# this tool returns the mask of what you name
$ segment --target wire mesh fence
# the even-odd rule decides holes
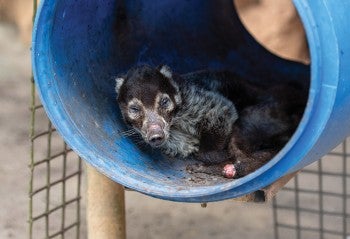
[[[327,239],[350,239],[350,165],[349,161],[350,154],[348,150],[350,142],[348,138],[330,153],[319,161],[303,169],[277,196],[273,202],[273,210],[276,239],[310,239],[314,238]]]
[[[81,212],[80,214],[82,161],[63,141],[57,133],[50,122],[46,117],[42,105],[38,103],[35,94],[35,89],[33,84],[32,93],[32,104],[31,137],[30,172],[29,195],[29,238],[80,238]],[[36,122],[36,118],[40,118],[40,126]]]
[[[80,214],[81,200],[81,187],[82,161],[64,142],[57,133],[48,119],[47,119],[42,105],[36,94],[34,80],[32,76],[31,81],[31,103],[30,107],[31,113],[30,138],[30,160],[29,167],[30,171],[29,190],[29,238],[80,238],[81,212]],[[37,1],[33,0],[33,20],[35,15],[37,7]]]

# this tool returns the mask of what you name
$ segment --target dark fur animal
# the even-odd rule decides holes
[[[196,82],[200,82],[200,86],[207,88],[221,94],[233,102],[239,115],[238,120],[234,123],[228,146],[224,149],[220,149],[206,153],[207,157],[200,158],[205,164],[190,166],[188,169],[194,172],[202,172],[210,174],[222,174],[227,177],[238,178],[246,175],[254,171],[259,168],[276,155],[279,151],[288,141],[296,129],[303,114],[307,100],[308,94],[307,89],[296,82],[283,82],[279,84],[268,87],[250,83],[231,72],[204,72],[192,73],[190,79]]]
[[[118,101],[125,122],[139,132],[145,141],[153,147],[159,148],[166,154],[170,156],[178,156],[187,157],[193,154],[201,155],[201,152],[208,150],[208,147],[215,149],[222,149],[226,147],[232,130],[232,126],[238,117],[235,107],[231,101],[219,94],[215,93],[173,74],[168,67],[163,66],[158,69],[154,69],[147,66],[142,66],[130,70],[125,77],[119,78],[117,80],[116,90],[118,94]]]
[[[260,167],[275,155],[288,140],[297,126],[303,111],[306,99],[296,85],[290,84],[276,86],[267,90],[263,90],[250,84],[229,72],[199,72],[181,76],[174,74],[166,65],[157,69],[146,66],[140,66],[132,69],[123,77],[117,79],[116,89],[119,105],[125,121],[142,135],[143,139],[153,147],[160,148],[166,155],[187,157],[193,155],[204,164],[188,166],[190,171],[212,174],[223,174],[227,177],[234,178],[244,176]]]

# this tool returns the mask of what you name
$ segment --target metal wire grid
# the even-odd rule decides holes
[[[349,161],[350,155],[348,151],[350,140],[346,139],[343,143],[322,159],[302,170],[277,196],[273,201],[273,212],[275,235],[275,239],[314,239],[318,238],[323,239],[350,239],[350,165]]]
[[[49,121],[47,119],[47,130],[36,133],[32,130],[31,141],[30,182],[29,189],[29,238],[80,238],[80,230],[81,218],[80,214],[81,186],[82,163],[80,158],[75,155],[59,137]],[[39,105],[32,108],[34,114],[43,107]],[[36,150],[36,147],[40,148],[42,152]],[[45,149],[47,153],[42,153]]]
[[[36,95],[34,80],[33,76],[31,79],[31,116],[30,139],[31,143],[30,150],[30,160],[29,167],[30,171],[29,190],[29,238],[80,238],[81,214],[80,210],[81,206],[81,185],[82,163],[81,159],[69,149],[62,139],[58,135],[51,123],[47,118],[42,106]],[[35,15],[37,7],[37,0],[33,0],[33,20]]]

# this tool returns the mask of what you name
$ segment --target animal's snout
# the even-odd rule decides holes
[[[148,127],[148,131],[147,138],[150,145],[154,147],[160,146],[165,140],[165,136],[163,128],[158,124],[150,124]]]
[[[154,146],[160,146],[164,141],[164,134],[162,135],[158,134],[160,135],[152,135],[150,139],[149,140],[150,144]]]

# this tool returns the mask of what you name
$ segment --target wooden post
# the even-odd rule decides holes
[[[125,202],[124,187],[111,180],[99,172],[91,166],[87,164],[87,221],[88,239],[126,239],[125,214]]]

